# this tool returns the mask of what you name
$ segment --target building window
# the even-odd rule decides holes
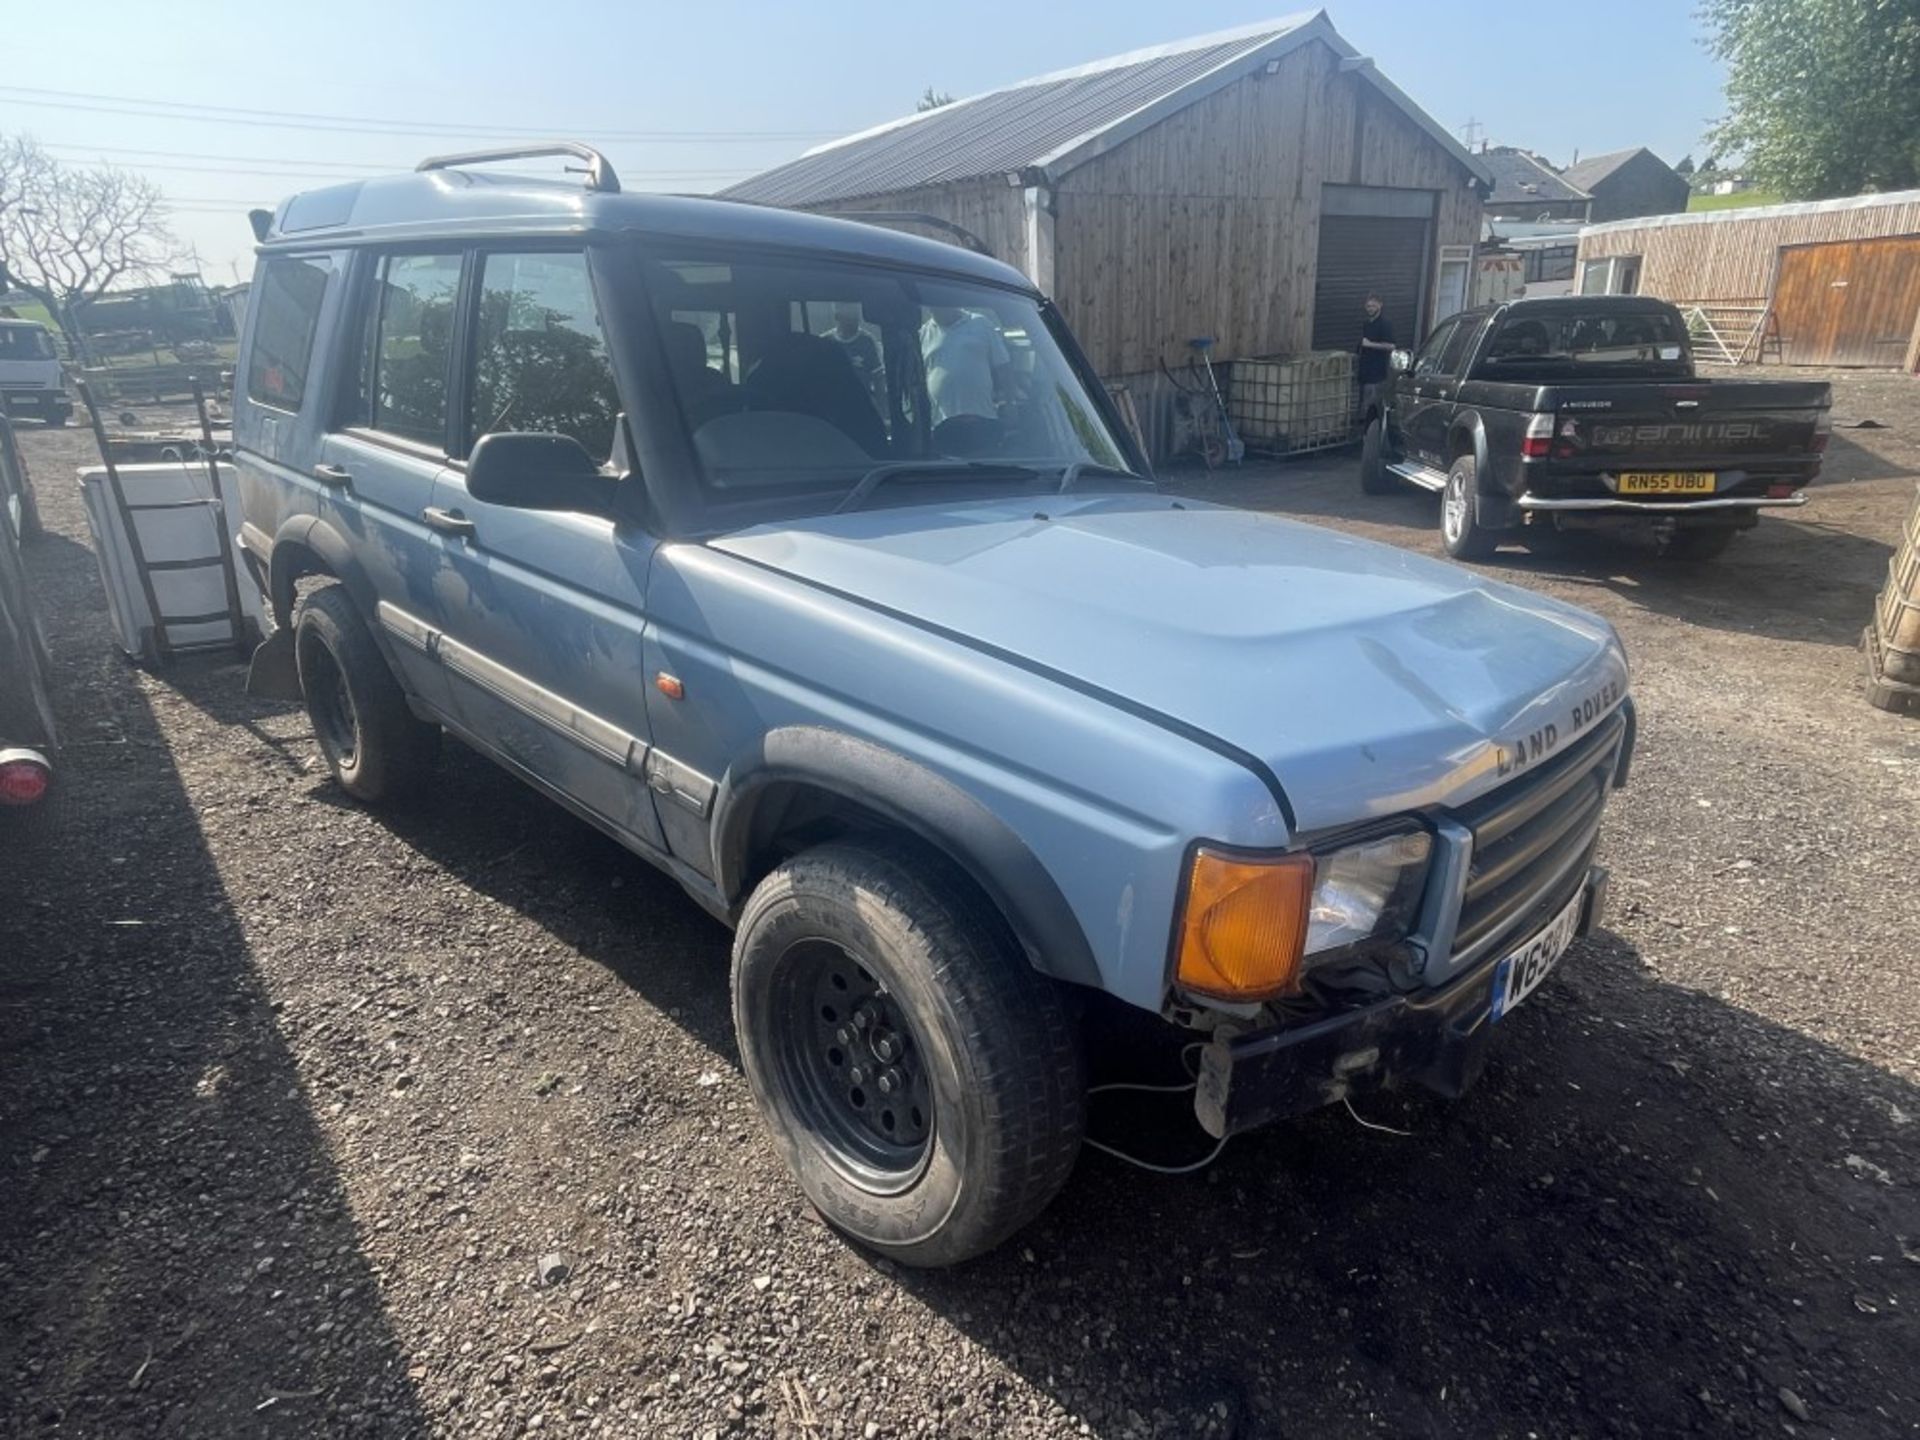
[[[1472,247],[1463,245],[1444,245],[1439,248],[1436,277],[1434,319],[1439,320],[1464,310],[1469,303],[1472,273]]]
[[[1586,295],[1630,295],[1639,293],[1641,258],[1635,254],[1587,260],[1582,266],[1579,293]]]

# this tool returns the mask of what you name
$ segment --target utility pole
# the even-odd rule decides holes
[[[1470,115],[1468,121],[1461,127],[1460,134],[1463,143],[1470,153],[1476,151],[1484,139],[1486,126]]]

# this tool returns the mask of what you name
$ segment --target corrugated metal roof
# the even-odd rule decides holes
[[[1582,227],[1581,239],[1592,236],[1648,229],[1698,225],[1729,227],[1752,221],[1768,221],[1862,209],[1920,204],[1920,189],[1802,202],[1791,202],[1766,206],[1737,207],[1628,218]]]
[[[1241,55],[1289,32],[1313,17],[1299,16],[1229,38],[1204,37],[1172,52],[1123,57],[1058,76],[1045,76],[970,98],[830,144],[723,191],[729,197],[781,205],[809,204],[885,193],[1023,169],[1088,138]]]
[[[1481,152],[1477,157],[1492,174],[1495,186],[1485,202],[1490,206],[1520,206],[1531,202],[1562,203],[1583,201],[1591,197],[1524,151],[1506,147],[1496,147]]]
[[[1319,11],[1124,55],[1015,84],[837,140],[721,192],[728,197],[776,205],[801,206],[879,195],[1070,161],[1073,156],[1194,100],[1216,83],[1312,37],[1322,38],[1344,57],[1355,55]],[[1361,70],[1476,173],[1485,173],[1431,120],[1364,65]]]

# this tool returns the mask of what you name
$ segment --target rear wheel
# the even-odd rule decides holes
[[[1060,988],[1033,970],[999,917],[961,875],[932,853],[836,843],[801,853],[774,870],[753,893],[739,923],[733,957],[734,1012],[743,1068],[773,1139],[807,1196],[831,1224],[858,1241],[908,1265],[945,1266],[988,1251],[1038,1214],[1064,1184],[1074,1165],[1083,1131],[1085,1094],[1077,1032]]]
[[[1377,416],[1368,422],[1361,444],[1359,481],[1362,492],[1369,495],[1390,494],[1394,487],[1392,478],[1385,467],[1383,421]]]
[[[1660,552],[1664,558],[1687,561],[1705,561],[1720,557],[1729,547],[1738,532],[1733,526],[1719,527],[1701,527],[1678,529],[1670,536]]]
[[[1476,466],[1473,456],[1468,454],[1455,459],[1449,471],[1441,502],[1441,525],[1444,547],[1451,558],[1470,561],[1483,560],[1492,555],[1497,543],[1495,533],[1479,524],[1476,513],[1477,489]]]
[[[295,651],[301,685],[314,733],[337,784],[355,799],[375,805],[408,795],[425,783],[438,743],[439,729],[416,718],[356,606],[341,585],[329,584],[305,594],[293,619]]]

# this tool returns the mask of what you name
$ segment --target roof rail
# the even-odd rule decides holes
[[[981,238],[972,231],[956,223],[925,212],[876,210],[872,211],[835,211],[821,212],[830,218],[852,220],[884,227],[897,224],[915,224],[940,231],[951,236],[964,248],[989,258],[998,258]]]
[[[569,167],[570,173],[585,173],[589,190],[618,194],[621,188],[614,167],[599,151],[583,143],[570,141],[556,141],[519,146],[487,149],[430,157],[420,162],[416,168],[418,172],[424,172],[518,159],[554,156],[570,156],[586,162],[584,171],[576,171]]]

